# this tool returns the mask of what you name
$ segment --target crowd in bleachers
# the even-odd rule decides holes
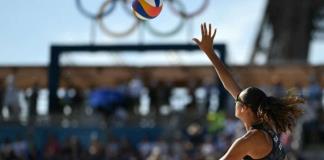
[[[91,159],[95,160],[112,159],[128,160],[135,159],[143,159],[156,160],[160,159],[173,160],[196,159],[217,159],[227,146],[231,142],[224,137],[215,139],[215,137],[205,137],[203,141],[194,143],[188,139],[181,138],[167,139],[161,139],[149,140],[144,138],[137,144],[133,144],[126,138],[119,139],[115,138],[105,142],[100,141],[96,139],[91,140],[90,146],[85,146],[81,144],[77,137],[70,137],[62,142],[52,137],[48,139],[44,148],[38,149],[33,146],[26,140],[18,140],[14,141],[6,140],[1,145],[1,159],[7,160],[18,159],[47,159],[52,160],[56,159],[65,160]]]
[[[161,127],[159,122],[153,122],[153,127],[175,129],[171,131],[165,130],[166,136],[150,138],[143,137],[138,143],[130,142],[127,137],[122,137],[108,138],[104,141],[91,137],[91,143],[87,145],[81,144],[77,135],[71,135],[63,140],[59,140],[53,136],[48,137],[44,146],[38,147],[30,139],[24,138],[11,139],[7,137],[0,137],[0,143],[1,159],[150,159],[168,159],[172,160],[189,159],[216,159],[224,153],[233,140],[244,133],[243,127],[238,120],[234,118],[234,101],[230,98],[224,103],[225,107],[220,106],[218,96],[220,92],[217,84],[211,82],[191,81],[180,85],[170,82],[151,81],[147,83],[139,77],[123,82],[112,88],[93,87],[88,90],[82,90],[73,85],[59,89],[58,94],[62,111],[62,115],[71,116],[78,114],[82,111],[94,111],[93,116],[97,115],[97,111],[107,117],[111,124],[117,127],[127,127],[131,116],[136,115],[140,117],[161,116],[166,116],[170,123]],[[308,86],[297,85],[290,91],[305,98],[306,102],[303,106],[305,113],[298,123],[295,132],[282,135],[282,140],[288,151],[299,151],[309,144],[315,144],[319,142],[324,142],[324,130],[322,125],[324,121],[323,106],[323,88],[317,83],[315,79],[311,79]],[[42,99],[48,95],[36,84],[29,89],[21,90],[15,87],[14,78],[9,76],[1,85],[0,93],[1,117],[2,121],[13,119],[20,119],[34,123],[38,114],[43,115],[41,106],[47,103]],[[271,95],[280,97],[287,94],[287,89],[279,82],[272,85],[258,86]],[[195,116],[184,120],[191,124],[182,125],[186,114]],[[157,117],[151,119],[157,121]]]

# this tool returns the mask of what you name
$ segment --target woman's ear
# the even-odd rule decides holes
[[[248,108],[248,106],[247,108],[244,104],[241,108],[241,112],[244,113],[242,112],[247,112]]]

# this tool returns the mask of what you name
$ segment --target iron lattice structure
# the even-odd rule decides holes
[[[299,63],[306,64],[308,59],[310,44],[313,39],[324,39],[324,0],[268,0],[267,4],[257,36],[255,42],[250,60],[250,64],[254,64],[258,55],[262,55],[266,56],[266,64]]]

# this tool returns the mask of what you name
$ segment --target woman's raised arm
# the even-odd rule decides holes
[[[213,33],[212,31],[212,27],[210,23],[208,29],[207,28],[206,23],[203,24],[201,24],[201,33],[202,37],[201,40],[196,39],[198,38],[193,38],[193,40],[199,47],[208,57],[211,61],[221,81],[225,88],[235,99],[238,94],[239,94],[241,90],[240,88],[230,73],[226,68],[225,66],[219,58],[215,53],[213,46],[213,41],[216,34],[216,29],[213,30]]]

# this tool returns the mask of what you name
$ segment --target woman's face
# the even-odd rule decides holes
[[[243,105],[241,102],[237,101],[235,101],[235,117],[240,118],[242,114],[241,112]]]
[[[242,119],[246,113],[246,111],[247,107],[245,106],[243,101],[242,100],[243,95],[242,97],[243,94],[244,96],[244,91],[242,91],[235,101],[235,116],[240,119]]]

